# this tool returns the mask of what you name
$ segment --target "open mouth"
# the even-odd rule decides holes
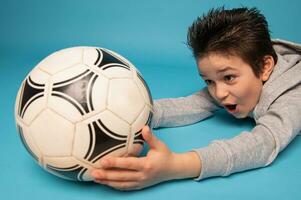
[[[237,105],[238,104],[235,104],[231,105],[225,105],[225,107],[228,111],[232,113],[236,111]]]

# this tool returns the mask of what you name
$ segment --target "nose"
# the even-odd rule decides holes
[[[224,100],[228,95],[229,93],[226,86],[225,85],[221,83],[217,83],[215,87],[215,95],[216,99],[218,99],[220,101]]]

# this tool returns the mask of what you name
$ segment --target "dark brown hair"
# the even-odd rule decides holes
[[[218,53],[238,56],[251,66],[254,73],[258,78],[262,71],[264,60],[264,56],[269,55],[273,57],[275,64],[277,61],[277,56],[273,48],[268,27],[268,24],[264,16],[255,8],[248,8],[244,7],[227,10],[223,7],[215,9],[211,9],[207,14],[197,18],[189,28],[187,38],[187,45],[192,49],[194,57],[198,59],[211,53]]]

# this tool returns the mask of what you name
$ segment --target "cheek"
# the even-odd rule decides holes
[[[245,87],[242,87],[240,88],[239,97],[242,102],[242,103],[247,104],[250,106],[255,106],[255,103],[256,105],[258,101],[260,96],[261,90],[260,84],[252,82],[254,83],[254,85],[246,84]]]
[[[215,91],[213,87],[208,86],[207,89],[208,87],[208,91],[211,96],[212,97],[217,101],[218,101],[216,97],[215,96]]]

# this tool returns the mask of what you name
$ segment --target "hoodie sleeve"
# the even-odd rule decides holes
[[[266,114],[261,117],[256,121],[256,125],[251,132],[243,132],[234,138],[227,140],[217,140],[212,142],[209,146],[194,150],[199,156],[202,162],[202,168],[200,176],[195,180],[199,180],[215,176],[227,176],[233,173],[266,166],[273,162],[273,161],[277,156],[295,137],[301,131],[301,123],[300,119],[301,113],[301,85],[297,89],[291,90],[286,94],[278,98],[270,107]]]
[[[154,101],[154,107],[153,105],[154,113],[151,124],[152,128],[165,127],[170,127],[181,126],[190,124],[195,123],[204,119],[212,115],[214,111],[215,111],[221,108],[216,104],[214,100],[211,96],[206,87],[200,91],[186,97],[172,98],[161,99]]]

